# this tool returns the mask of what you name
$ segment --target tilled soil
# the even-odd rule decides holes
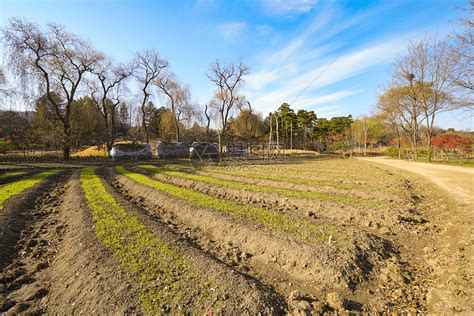
[[[466,233],[456,228],[466,226],[460,216],[446,222],[454,213],[455,203],[417,177],[388,167],[371,167],[368,163],[357,162],[357,169],[373,171],[374,180],[367,179],[359,182],[384,183],[384,188],[371,194],[365,190],[286,183],[286,189],[350,196],[387,203],[385,207],[372,208],[306,198],[302,199],[263,192],[255,192],[161,174],[151,173],[139,168],[129,168],[162,182],[199,192],[219,199],[266,209],[291,218],[307,220],[316,225],[331,225],[343,232],[336,237],[309,244],[245,219],[226,214],[213,209],[191,205],[185,201],[139,183],[109,167],[96,169],[105,188],[126,211],[143,223],[152,234],[157,236],[192,264],[202,276],[212,278],[220,296],[212,310],[233,314],[316,314],[353,311],[418,313],[448,311],[470,312],[468,300],[472,275],[467,270],[466,246],[461,240]],[[139,296],[144,289],[135,283],[97,236],[91,211],[85,202],[78,172],[65,171],[45,179],[37,185],[8,200],[0,214],[0,313],[15,314],[143,314]],[[271,180],[243,178],[209,172],[182,170],[227,180],[278,188],[283,184]],[[335,165],[345,166],[340,171],[349,173],[347,183],[355,183],[349,178],[358,176],[345,162],[336,161]],[[299,170],[299,164],[283,163],[279,172]],[[300,165],[309,174],[318,162],[305,162]],[[443,307],[438,304],[448,298],[450,303]],[[303,172],[292,176],[305,179]],[[450,235],[459,232],[459,238]],[[190,291],[196,285],[189,284]]]
[[[224,260],[265,283],[274,285],[279,292],[290,300],[296,290],[302,298],[313,297],[323,301],[326,296],[335,292],[343,295],[347,308],[377,311],[386,310],[392,306],[391,300],[386,297],[396,288],[411,283],[408,264],[405,268],[399,261],[397,253],[390,241],[374,235],[346,227],[347,234],[339,244],[329,242],[316,246],[310,246],[271,232],[267,233],[262,228],[222,214],[190,205],[158,191],[140,184],[124,176],[113,173],[113,184],[119,191],[151,214],[167,219],[177,229],[187,234],[202,247],[208,249]],[[413,294],[400,305],[421,307],[417,295]]]
[[[216,284],[220,293],[218,299],[221,305],[217,308],[222,312],[227,313],[244,313],[255,314],[259,313],[270,314],[280,313],[287,309],[285,299],[280,295],[270,286],[265,285],[258,280],[249,276],[223,261],[212,253],[204,249],[192,238],[187,234],[178,230],[169,220],[165,220],[158,216],[150,215],[146,210],[126,200],[126,196],[124,196],[120,190],[115,190],[113,186],[109,183],[104,182],[108,191],[121,205],[125,207],[128,213],[138,218],[140,222],[145,224],[152,233],[168,244],[172,245],[172,249],[192,263],[193,267],[198,270],[203,279],[209,278],[213,280]],[[190,283],[189,288],[194,287]]]
[[[380,199],[387,205],[379,207],[358,207],[351,205],[306,198],[282,196],[276,194],[260,192],[253,192],[248,190],[232,188],[225,186],[151,172],[142,168],[133,168],[133,170],[149,175],[157,180],[204,193],[212,196],[237,202],[243,204],[250,204],[277,211],[294,216],[311,220],[317,224],[320,221],[358,227],[363,230],[385,235],[397,232],[412,232],[416,230],[422,231],[426,229],[425,222],[416,210],[416,195],[409,190],[409,181],[404,182],[405,191],[404,198],[395,196]],[[281,188],[283,184],[270,181],[246,181],[242,178],[226,176],[225,180],[256,184],[271,187]],[[332,189],[342,196],[345,192],[341,190]],[[295,188],[294,186],[285,184],[284,189]],[[222,178],[214,174],[206,174],[211,177]],[[371,198],[378,198],[377,193]]]
[[[101,245],[95,236],[95,230],[88,211],[82,198],[82,194],[76,173],[70,180],[63,179],[57,182],[55,186],[27,209],[31,222],[23,231],[15,246],[16,254],[9,266],[4,269],[0,275],[0,286],[3,286],[1,307],[0,311],[15,314],[22,312],[29,314],[41,313],[56,314],[104,314],[113,311],[119,313],[139,313],[138,301],[125,276],[117,267],[117,263]]]

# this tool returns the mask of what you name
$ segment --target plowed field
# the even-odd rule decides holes
[[[210,167],[190,164],[187,160],[176,163],[159,162],[81,167],[47,166],[0,168],[0,313],[73,314],[254,314],[319,314],[350,311],[423,313],[432,312],[472,311],[472,272],[467,269],[470,258],[461,235],[449,245],[442,241],[446,229],[444,220],[459,209],[456,202],[444,192],[415,175],[393,168],[365,161],[345,159],[315,159],[263,164],[233,164]],[[452,279],[442,274],[443,267],[452,271]],[[450,295],[438,295],[444,291]]]

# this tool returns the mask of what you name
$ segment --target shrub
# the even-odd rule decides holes
[[[460,153],[467,154],[472,152],[471,141],[468,139],[463,138],[455,134],[449,133],[445,134],[439,135],[433,138],[432,143],[435,149],[443,153],[447,154]]]

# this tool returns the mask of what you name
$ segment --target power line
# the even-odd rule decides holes
[[[309,85],[304,88],[293,100],[290,104],[291,105],[293,105],[300,96],[308,89],[328,70],[331,65],[335,63],[340,56],[341,55],[337,55],[333,61],[329,64],[327,65],[325,69],[316,76],[309,84]]]

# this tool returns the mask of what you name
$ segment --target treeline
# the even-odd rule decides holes
[[[411,148],[410,157],[417,160],[421,151],[430,161],[433,153],[433,140],[437,131],[436,125],[439,115],[444,112],[463,109],[471,113],[474,108],[474,62],[473,21],[460,21],[464,27],[461,33],[455,33],[443,39],[433,38],[410,42],[405,53],[400,56],[395,62],[391,80],[378,99],[376,110],[384,119],[384,123],[391,132],[396,143],[399,158],[402,156],[403,139],[408,139]],[[465,146],[458,151],[467,151]],[[474,3],[471,3],[471,12],[473,9]]]
[[[242,62],[235,64],[223,64],[216,60],[210,65],[207,77],[216,88],[215,94],[209,103],[202,107],[192,102],[189,87],[179,81],[166,60],[153,49],[135,53],[129,63],[117,63],[94,48],[92,44],[67,31],[59,25],[51,24],[41,27],[28,21],[14,18],[2,29],[2,42],[5,53],[6,63],[0,74],[1,94],[4,99],[14,99],[23,98],[34,109],[23,113],[8,111],[1,112],[2,120],[10,120],[10,124],[2,126],[0,137],[4,137],[12,148],[26,150],[39,144],[47,149],[61,147],[64,160],[69,158],[71,150],[85,144],[105,144],[109,150],[118,137],[149,142],[152,137],[180,141],[191,138],[195,141],[209,141],[218,139],[220,145],[230,141],[230,124],[235,113],[247,103],[239,90],[249,70]],[[21,123],[22,129],[18,129],[16,123]]]

